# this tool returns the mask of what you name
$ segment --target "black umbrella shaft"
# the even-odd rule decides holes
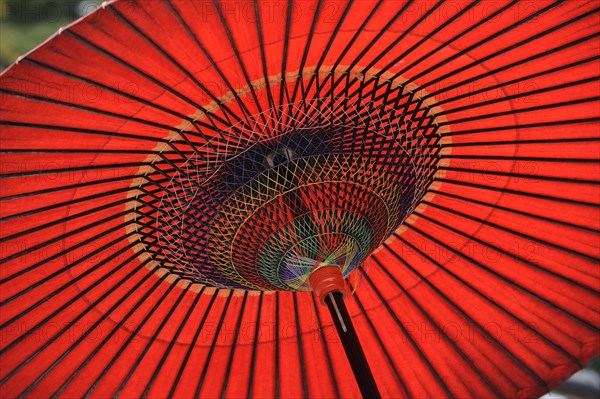
[[[342,293],[338,292],[332,292],[325,296],[325,301],[332,317],[346,354],[349,361],[363,398],[368,399],[377,399],[381,397],[361,346],[350,317],[345,306]]]

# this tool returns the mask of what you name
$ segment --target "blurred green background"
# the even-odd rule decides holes
[[[102,1],[93,0],[0,0],[0,70],[3,70],[11,64],[21,55],[26,53],[44,41],[61,27],[66,25],[97,8]]]

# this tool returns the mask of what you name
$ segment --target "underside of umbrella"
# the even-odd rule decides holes
[[[1,74],[0,396],[7,397],[357,397],[366,395],[360,369],[384,397],[537,397],[556,385],[600,353],[600,163],[599,8],[595,1],[463,1],[114,1],[60,32]],[[343,335],[355,332],[361,343]]]

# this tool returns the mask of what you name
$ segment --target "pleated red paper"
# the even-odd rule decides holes
[[[192,131],[189,121],[203,121],[201,109],[242,114],[244,105],[252,115],[279,103],[280,86],[329,75],[368,82],[379,79],[414,93],[413,101],[435,115],[440,136],[439,168],[420,204],[397,231],[350,276],[352,294],[346,301],[382,397],[535,398],[558,384],[600,353],[600,244],[599,25],[597,1],[481,2],[414,1],[258,1],[115,1],[65,29],[5,71],[1,78],[1,168],[0,395],[4,397],[269,397],[357,397],[361,396],[328,314],[309,292],[248,291],[206,287],[169,273],[145,251],[136,222],[136,188],[158,177],[177,147],[188,145],[175,133]],[[294,95],[308,100],[319,89],[302,86]],[[250,87],[261,93],[275,93],[252,98]],[[167,156],[151,167],[165,147]]]

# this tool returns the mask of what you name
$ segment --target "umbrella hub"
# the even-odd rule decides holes
[[[328,294],[335,292],[340,292],[345,299],[346,294],[344,280],[340,268],[336,265],[320,265],[311,272],[309,280],[311,287],[315,295],[318,297],[322,304],[325,304],[325,299]]]
[[[440,137],[431,105],[400,84],[374,77],[344,73],[295,77],[288,81],[274,80],[269,88],[256,89],[256,100],[274,98],[264,91],[279,91],[278,84],[293,92],[297,79],[315,79],[325,96],[305,97],[277,106],[265,104],[262,112],[246,116],[236,124],[221,127],[219,133],[175,154],[165,155],[165,166],[156,164],[154,168],[163,168],[168,181],[152,182],[143,187],[146,202],[153,205],[135,212],[141,230],[154,230],[141,237],[147,249],[164,268],[194,282],[220,287],[262,290],[311,291],[309,278],[316,265],[336,265],[342,277],[346,277],[397,229],[418,204],[432,182],[439,163]],[[372,95],[366,97],[355,87],[370,84]],[[222,110],[217,110],[215,118],[225,121],[232,118]],[[331,83],[334,78],[339,81],[332,90]]]

